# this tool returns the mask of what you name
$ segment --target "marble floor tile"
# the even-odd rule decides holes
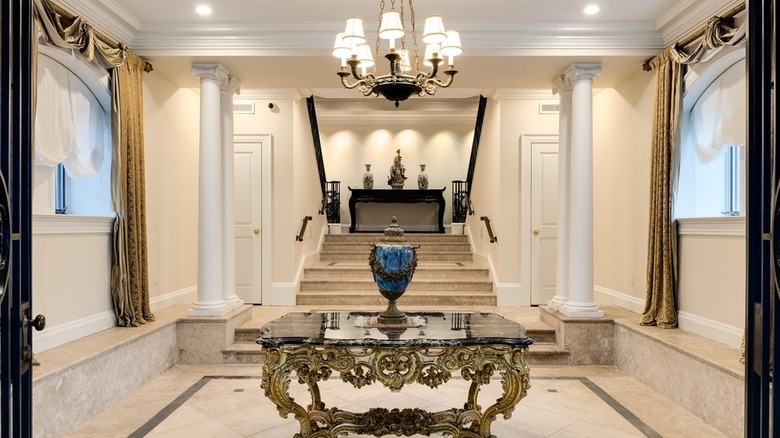
[[[98,437],[133,437],[198,438],[225,437],[290,438],[298,431],[298,422],[291,417],[281,418],[273,404],[264,397],[260,384],[261,367],[254,365],[177,365],[71,434],[71,438]],[[561,367],[532,367],[531,388],[509,419],[497,418],[492,427],[493,434],[500,438],[565,438],[702,437],[715,438],[723,436],[700,420],[614,367]],[[327,405],[361,412],[375,406],[394,407],[418,407],[432,411],[462,406],[469,384],[457,376],[435,390],[419,385],[408,385],[400,391],[391,391],[377,383],[357,390],[334,376],[321,384],[323,399]],[[501,395],[502,389],[498,378],[480,390],[479,403],[484,409]],[[290,393],[302,406],[309,403],[309,392],[292,378]]]

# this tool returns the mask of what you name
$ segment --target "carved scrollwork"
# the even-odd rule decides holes
[[[437,434],[460,438],[489,438],[491,425],[498,415],[510,418],[515,406],[527,393],[529,386],[529,369],[524,360],[525,347],[495,346],[473,346],[426,348],[404,347],[351,348],[303,345],[265,348],[266,361],[263,367],[262,386],[267,397],[273,401],[282,417],[293,414],[300,424],[301,431],[295,437],[308,438],[323,437],[334,438],[354,433],[378,436],[389,435],[403,436]],[[363,413],[354,413],[333,408],[327,409],[321,400],[317,382],[329,379],[333,371],[338,371],[342,380],[358,388],[379,381],[389,389],[400,390],[405,384],[418,383],[434,388],[448,381],[454,371],[459,371],[471,384],[464,407],[437,412],[429,412],[419,409],[397,409],[375,408]],[[480,386],[490,383],[490,379],[496,372],[500,373],[503,395],[483,412],[477,402]],[[308,384],[313,402],[305,409],[292,399],[288,393],[291,372],[296,372],[298,382]]]

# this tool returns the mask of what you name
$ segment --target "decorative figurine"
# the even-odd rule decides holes
[[[397,150],[397,155],[394,159],[394,163],[390,170],[390,175],[388,178],[388,184],[394,189],[402,189],[407,178],[405,175],[405,168],[401,162],[402,158],[400,154],[400,149]]]

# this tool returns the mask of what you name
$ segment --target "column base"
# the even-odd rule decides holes
[[[563,297],[558,296],[554,296],[549,302],[548,300],[547,306],[552,309],[559,310],[563,308],[568,301],[568,299]]]
[[[585,318],[600,318],[604,317],[604,312],[600,310],[598,306],[594,303],[576,303],[568,302],[558,309],[562,314],[568,317]]]
[[[232,295],[234,296],[225,298],[225,303],[227,306],[229,311],[237,308],[243,305],[244,301],[240,299],[237,295]]]
[[[191,309],[187,310],[187,316],[194,317],[214,317],[223,316],[231,310],[223,300],[218,302],[194,303]]]

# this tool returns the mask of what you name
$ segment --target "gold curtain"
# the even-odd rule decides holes
[[[111,71],[112,83],[112,124],[113,132],[112,199],[117,216],[114,224],[111,290],[118,326],[136,326],[155,319],[149,307],[145,203],[142,79],[142,72],[151,70],[151,66],[120,44],[109,42],[80,17],[69,16],[48,0],[34,0],[35,15],[42,40],[48,44],[62,48],[77,51],[90,62],[94,62]]]
[[[134,53],[127,51],[125,62],[114,70],[113,80],[114,98],[112,124],[114,140],[112,176],[113,200],[117,216],[114,226],[114,256],[112,270],[112,291],[118,323],[123,326],[140,324],[154,320],[149,304],[147,257],[144,164],[143,117],[143,100],[142,77],[146,63]]]
[[[647,284],[645,306],[640,323],[644,325],[656,325],[663,328],[675,328],[677,324],[677,316],[674,292],[674,276],[673,249],[676,238],[672,228],[671,211],[672,204],[671,200],[672,160],[675,146],[677,142],[682,95],[682,66],[673,59],[673,49],[668,49],[651,60],[651,67],[656,73],[656,94],[653,121],[653,135],[651,161],[650,204],[647,267]]]
[[[662,328],[677,328],[677,315],[675,298],[676,280],[675,275],[677,234],[672,218],[673,190],[672,183],[674,170],[672,164],[675,150],[679,144],[680,117],[682,104],[683,65],[704,62],[724,46],[734,46],[745,42],[746,25],[731,27],[720,17],[714,17],[708,21],[700,38],[687,47],[681,47],[676,43],[648,62],[650,69],[656,72],[656,93],[653,120],[653,133],[651,161],[650,210],[648,233],[647,280],[645,307],[639,324],[646,325],[656,325]],[[743,2],[731,11],[732,16],[745,9]]]

